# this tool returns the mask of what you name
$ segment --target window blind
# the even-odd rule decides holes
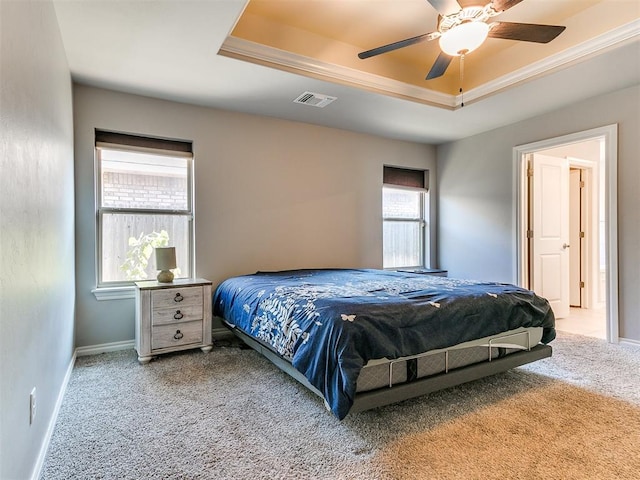
[[[96,146],[117,145],[133,147],[145,149],[151,149],[187,153],[193,154],[192,141],[173,140],[160,138],[149,137],[113,132],[99,130],[95,130],[95,138]]]
[[[428,190],[428,170],[412,169],[389,166],[384,166],[383,175],[383,182],[385,185],[389,185],[416,188]]]

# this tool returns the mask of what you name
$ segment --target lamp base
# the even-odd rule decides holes
[[[157,281],[160,283],[170,283],[172,282],[174,278],[174,274],[169,270],[163,270],[158,273],[157,277]]]

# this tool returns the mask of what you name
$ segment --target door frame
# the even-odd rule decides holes
[[[607,262],[606,281],[606,305],[607,341],[614,343],[619,343],[618,304],[617,194],[617,172],[618,154],[617,150],[618,124],[614,124],[513,147],[514,175],[513,203],[515,207],[513,213],[513,222],[515,226],[513,238],[515,257],[513,274],[518,285],[528,287],[528,240],[527,235],[528,197],[527,160],[529,155],[539,151],[576,143],[598,139],[604,139],[605,177],[605,254]]]
[[[599,272],[596,268],[599,264],[599,252],[595,249],[594,235],[599,235],[599,225],[594,219],[599,216],[599,200],[596,195],[596,186],[599,182],[599,175],[597,162],[569,157],[569,168],[580,170],[582,175],[584,186],[581,190],[580,222],[584,230],[592,234],[580,239],[580,266],[585,287],[581,293],[581,304],[583,308],[594,308],[598,302],[597,290],[599,285]]]
[[[582,193],[588,187],[586,181],[581,184],[583,175],[582,170],[569,165],[569,230],[568,235],[570,247],[569,254],[569,299],[570,307],[576,306],[580,308],[585,308],[585,293],[589,291],[591,283],[585,273],[586,262],[584,262],[585,254],[585,249],[582,240],[591,239],[592,232],[590,225],[586,225],[584,211],[586,206],[583,201],[587,197]],[[580,232],[585,232],[585,237],[581,238]],[[574,302],[574,296],[577,296],[577,302]],[[584,282],[582,289],[579,282]]]

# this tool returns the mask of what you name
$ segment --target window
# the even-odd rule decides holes
[[[426,170],[413,170],[384,166],[383,204],[383,268],[403,268],[426,267],[427,234],[428,230],[426,218],[427,206],[427,192],[425,178]]]
[[[154,247],[172,246],[176,247],[177,267],[173,272],[176,278],[190,277],[192,273],[193,257],[193,192],[192,185],[193,159],[191,143],[141,137],[108,132],[96,131],[97,187],[97,281],[98,287],[126,285],[138,280],[156,279]]]

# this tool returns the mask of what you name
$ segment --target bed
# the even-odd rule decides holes
[[[528,290],[509,284],[475,281],[405,272],[369,269],[310,269],[258,273],[230,278],[220,283],[213,296],[213,314],[218,317],[241,339],[320,396],[336,417],[342,419],[348,414],[384,405],[463,383],[551,356],[550,342],[555,338],[555,318],[547,300]]]

